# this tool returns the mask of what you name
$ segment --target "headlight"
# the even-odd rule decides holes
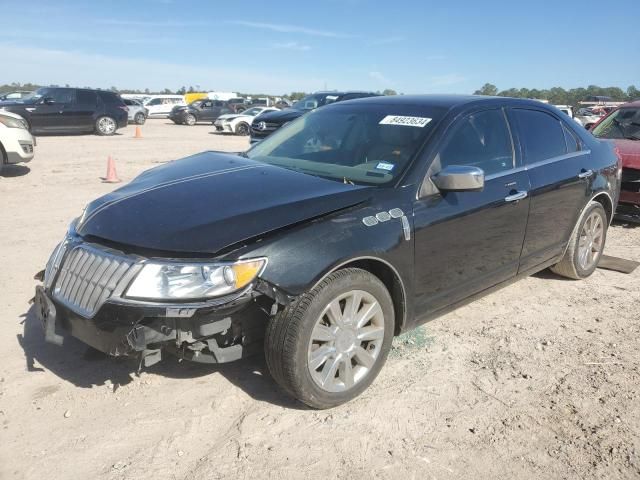
[[[4,125],[9,128],[15,128],[28,129],[28,125],[27,124],[24,120],[11,117],[4,116],[0,116],[0,122]]]
[[[236,117],[228,117],[230,118],[225,118],[221,120],[225,123],[229,123],[234,120],[235,120]]]
[[[250,284],[262,271],[267,262],[266,258],[260,258],[225,264],[183,263],[162,263],[150,262],[144,265],[126,292],[125,297],[155,300],[195,300],[223,296],[239,290]]]

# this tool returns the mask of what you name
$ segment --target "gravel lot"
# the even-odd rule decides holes
[[[248,139],[214,134],[212,126],[177,127],[164,120],[152,120],[142,127],[143,139],[134,139],[131,125],[113,137],[77,136],[39,137],[35,159],[27,166],[8,167],[0,178],[0,248],[2,252],[0,363],[0,479],[53,479],[379,478],[640,479],[640,269],[630,275],[600,270],[584,282],[567,281],[545,272],[519,282],[397,339],[386,367],[372,387],[359,399],[331,411],[311,411],[289,400],[272,384],[261,356],[221,367],[164,361],[137,376],[135,362],[103,358],[70,337],[62,348],[46,344],[29,305],[36,283],[32,276],[45,265],[48,255],[86,203],[118,186],[101,183],[108,154],[116,158],[118,174],[125,182],[157,164],[208,149],[234,151],[247,148]],[[615,224],[609,231],[607,253],[640,261],[640,228]]]

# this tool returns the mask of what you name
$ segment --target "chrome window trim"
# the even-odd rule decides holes
[[[516,169],[516,155],[514,137],[509,120],[507,116],[505,108],[501,108],[504,120],[506,125],[510,140],[512,149],[512,169]]]
[[[542,166],[549,164],[554,163],[578,156],[587,155],[591,153],[591,150],[581,150],[569,153],[547,159],[536,162],[510,170],[489,175],[485,176],[485,182],[493,179],[502,177],[507,175],[529,170]]]

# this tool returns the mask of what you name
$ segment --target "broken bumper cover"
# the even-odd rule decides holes
[[[616,218],[623,220],[635,222],[640,222],[640,170],[635,169],[623,168],[620,196],[618,206],[616,210]]]
[[[112,356],[138,356],[154,358],[144,364],[149,365],[160,359],[161,351],[167,351],[186,359],[207,363],[223,363],[239,359],[260,350],[268,316],[261,304],[261,297],[250,291],[230,302],[222,305],[195,304],[173,305],[108,301],[89,319],[79,315],[57,300],[41,285],[36,290],[35,311],[44,328],[46,341],[61,345],[64,337],[56,333],[57,326],[90,346]]]

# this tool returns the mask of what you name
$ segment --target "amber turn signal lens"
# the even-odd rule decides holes
[[[231,265],[235,276],[235,286],[237,289],[241,289],[250,283],[260,272],[265,263],[264,259]]]

